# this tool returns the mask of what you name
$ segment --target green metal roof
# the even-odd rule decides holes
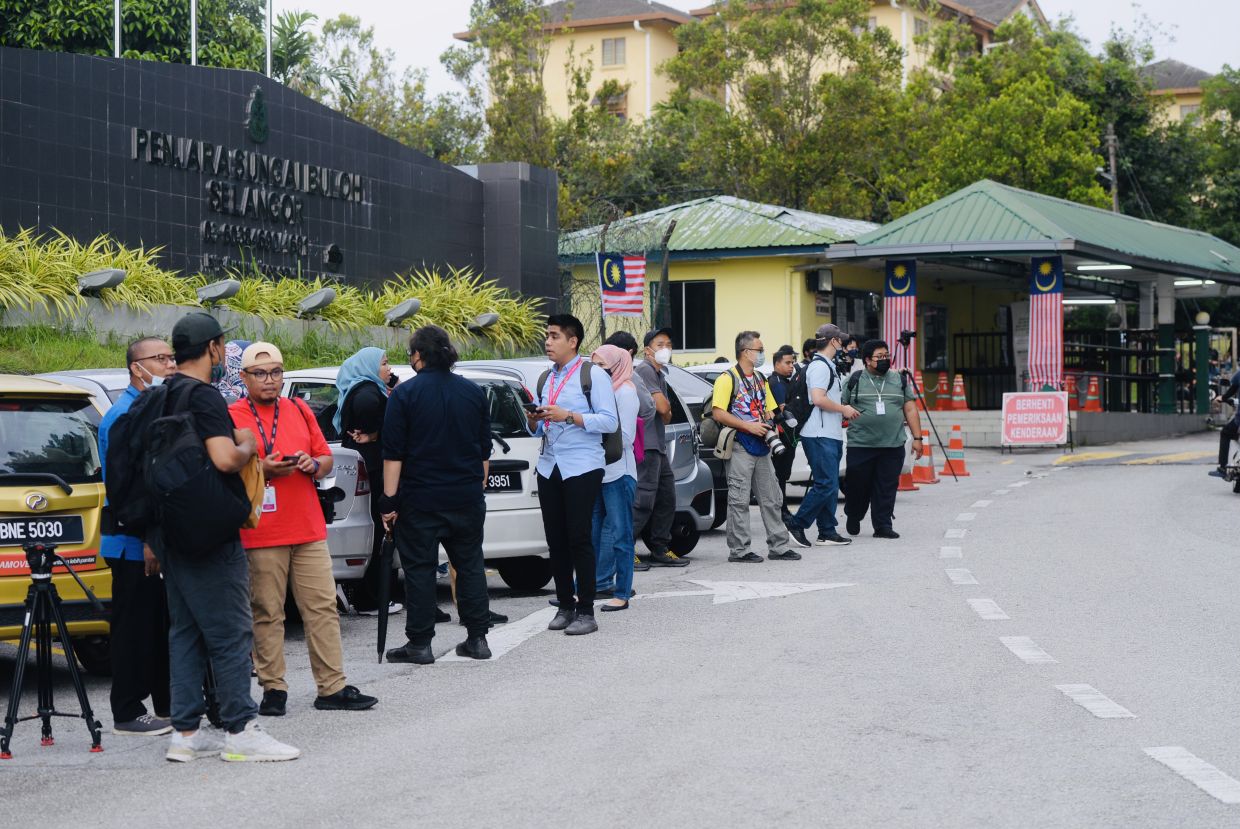
[[[984,179],[860,237],[851,245],[832,249],[827,255],[833,259],[854,259],[880,257],[965,255],[982,256],[987,254],[1067,252],[1128,264],[1150,271],[1204,278],[1228,277],[1234,284],[1240,277],[1240,249],[1207,233],[1127,216],[1003,185]]]
[[[853,239],[878,227],[872,223],[823,215],[726,196],[713,196],[662,208],[615,221],[608,229],[609,239],[637,239],[639,246],[651,251],[657,247],[670,220],[675,219],[677,223],[668,250],[674,253],[744,251],[750,253],[761,248],[821,248],[848,239]],[[601,225],[561,235],[558,254],[563,258],[574,258],[592,255],[598,248]]]

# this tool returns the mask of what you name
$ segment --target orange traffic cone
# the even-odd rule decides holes
[[[935,473],[928,431],[923,430],[922,435],[923,450],[915,466],[912,475],[915,484],[932,484],[939,483]]]
[[[963,376],[957,373],[954,379],[951,402],[951,410],[956,411],[969,411],[966,395]]]
[[[1103,412],[1100,397],[1099,385],[1097,376],[1091,376],[1087,390],[1083,411],[1088,412]]]
[[[951,399],[946,370],[939,373],[937,385],[935,391],[935,411],[951,411]]]
[[[1075,374],[1067,374],[1065,377],[1066,388],[1065,389],[1068,395],[1068,411],[1073,412],[1080,410],[1079,391]]]
[[[903,473],[899,476],[897,492],[918,491],[918,486],[916,486],[912,472],[908,473]]]
[[[966,468],[965,459],[963,434],[960,424],[953,425],[947,449],[945,463],[939,474],[943,476],[954,475],[958,477],[969,477],[970,475]]]
[[[919,411],[926,411],[924,398],[925,388],[922,373],[919,369],[915,369],[913,376],[913,380],[915,387],[915,392],[917,396],[917,407]]]

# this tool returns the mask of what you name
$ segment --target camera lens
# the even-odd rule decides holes
[[[782,455],[786,451],[786,447],[781,440],[776,430],[772,428],[765,434],[764,439],[772,454],[776,456]]]

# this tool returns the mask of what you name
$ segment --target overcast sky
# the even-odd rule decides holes
[[[1038,0],[1042,9],[1052,21],[1072,12],[1078,29],[1095,47],[1105,40],[1113,24],[1132,31],[1143,14],[1163,33],[1154,40],[1158,58],[1173,58],[1215,73],[1225,64],[1240,66],[1240,0],[1147,0],[1141,5],[1128,0]],[[344,12],[359,16],[366,24],[375,26],[378,44],[395,52],[399,65],[428,69],[431,92],[448,91],[456,86],[439,65],[439,55],[455,42],[451,34],[467,29],[470,0],[274,0],[276,13],[286,9],[306,9],[325,19]],[[707,5],[706,0],[661,0],[668,5],[686,10]]]

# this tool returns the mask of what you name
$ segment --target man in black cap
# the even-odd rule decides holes
[[[640,378],[652,397],[656,413],[644,425],[644,459],[638,466],[638,479],[633,511],[634,538],[641,537],[648,525],[650,554],[647,560],[652,566],[683,567],[689,563],[669,551],[671,531],[676,505],[675,479],[668,456],[665,425],[671,422],[672,416],[665,366],[669,365],[672,357],[671,328],[661,328],[644,334],[644,361],[634,366],[634,374]]]
[[[296,759],[300,750],[274,740],[257,722],[257,707],[249,691],[253,638],[248,561],[237,530],[230,541],[204,555],[188,556],[164,541],[163,527],[155,527],[148,538],[164,575],[170,618],[171,719],[174,730],[165,758],[182,763],[217,754],[230,761],[275,761]],[[222,376],[225,358],[225,333],[217,319],[197,311],[176,322],[170,339],[180,373],[168,379],[165,414],[170,414],[184,401],[212,464],[223,476],[236,476],[256,452],[256,437],[250,429],[235,429],[222,395],[212,384]],[[213,671],[224,735],[199,725],[205,710],[203,684],[208,665]]]

